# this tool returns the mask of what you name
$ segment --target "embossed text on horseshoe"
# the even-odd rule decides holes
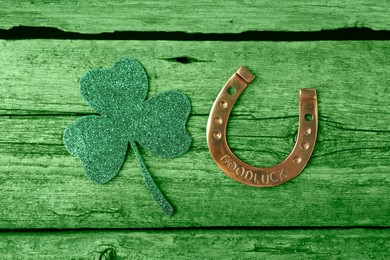
[[[229,155],[225,155],[220,159],[223,164],[227,165],[227,169],[231,172],[235,174],[237,176],[241,178],[254,183],[255,184],[261,184],[266,185],[271,183],[275,183],[283,181],[287,176],[283,169],[269,173],[263,172],[251,172],[253,171],[247,169],[243,166],[239,165],[234,161],[233,161]]]

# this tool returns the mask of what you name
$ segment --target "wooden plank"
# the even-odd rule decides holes
[[[149,97],[168,89],[177,89],[188,95],[192,101],[192,114],[207,116],[218,91],[239,65],[246,65],[256,76],[250,87],[245,91],[234,108],[233,114],[245,115],[254,119],[296,116],[298,108],[297,97],[299,87],[317,87],[321,119],[330,121],[339,126],[374,131],[383,131],[390,130],[388,121],[389,85],[390,41],[304,42],[186,42],[164,41],[72,41],[50,40],[0,41],[0,65],[2,69],[0,76],[0,114],[68,114],[93,112],[86,104],[79,93],[79,78],[87,71],[96,67],[110,67],[120,58],[126,56],[133,57],[141,61],[148,73],[150,84]],[[175,62],[177,57],[182,57],[188,63]],[[367,115],[361,111],[372,112]]]
[[[86,259],[136,259],[192,259],[196,258],[205,259],[268,259],[272,258],[283,259],[384,259],[389,257],[390,234],[388,229],[375,230],[365,229],[357,229],[347,230],[331,229],[329,230],[190,230],[168,231],[159,230],[155,231],[90,231],[50,232],[9,232],[0,234],[0,252],[3,258],[22,259],[27,258]]]
[[[369,27],[373,29],[390,29],[390,4],[386,1],[356,1],[350,0],[341,2],[336,0],[320,1],[309,0],[277,1],[215,1],[202,0],[193,2],[183,0],[173,1],[136,1],[132,0],[110,1],[101,2],[92,0],[82,1],[24,1],[2,0],[0,12],[0,28],[5,29],[20,25],[29,26],[46,26],[58,28],[67,31],[86,33],[94,33],[120,31],[174,31],[212,33],[236,33],[250,30],[303,31],[309,31],[325,29],[335,29],[349,27]]]
[[[0,109],[1,113],[0,128],[0,187],[1,191],[0,228],[156,227],[219,226],[350,226],[360,225],[387,226],[390,212],[389,199],[390,141],[389,86],[390,42],[339,42],[251,43],[135,41],[56,41],[32,40],[28,41],[0,41]],[[129,154],[121,173],[108,185],[94,185],[84,175],[79,161],[68,154],[62,144],[62,130],[79,116],[93,112],[80,97],[78,78],[92,67],[109,66],[125,54],[140,59],[150,76],[150,97],[166,89],[177,89],[188,95],[192,104],[192,112],[188,124],[193,143],[190,151],[180,158],[160,159],[143,150],[143,156],[158,185],[177,210],[172,219],[163,216],[146,189],[133,155]],[[299,177],[281,186],[269,189],[256,189],[242,185],[226,177],[213,162],[207,150],[205,132],[208,113],[213,101],[223,84],[235,69],[242,64],[248,66],[258,77],[239,99],[228,125],[229,144],[240,158],[254,165],[263,166],[275,164],[284,158],[292,148],[296,134],[298,109],[297,90],[301,87],[316,87],[319,95],[320,126],[317,144],[311,162]],[[176,62],[174,57],[189,57],[189,63]]]

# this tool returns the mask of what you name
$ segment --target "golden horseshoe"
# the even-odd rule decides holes
[[[318,115],[316,90],[307,88],[299,90],[299,122],[298,137],[292,151],[285,160],[275,166],[264,168],[260,168],[254,167],[243,162],[234,155],[228,146],[226,139],[226,128],[230,113],[236,101],[240,95],[254,78],[254,75],[242,65],[231,77],[226,83],[215,100],[209,116],[207,128],[207,141],[210,152],[215,162],[226,175],[241,183],[255,187],[269,187],[279,185],[288,181],[297,176],[304,168],[309,160],[313,150],[316,140],[318,125]]]

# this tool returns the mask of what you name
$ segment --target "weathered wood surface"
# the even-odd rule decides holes
[[[390,29],[390,6],[388,1],[356,1],[350,0],[344,1],[330,0],[324,1],[304,0],[282,1],[278,0],[272,1],[210,1],[206,0],[194,1],[179,0],[175,1],[136,1],[130,0],[112,1],[96,1],[92,0],[84,1],[71,0],[67,1],[24,1],[2,0],[0,6],[0,28],[5,29],[20,25],[29,26],[46,26],[58,28],[67,31],[87,33],[94,33],[120,31],[174,31],[212,33],[240,32],[249,30],[284,31],[309,31],[325,29],[336,29],[348,27],[368,27],[374,29]]]
[[[337,229],[333,230],[204,230],[188,230],[171,231],[167,230],[151,231],[89,231],[79,232],[75,231],[65,232],[9,232],[0,234],[0,253],[2,258],[11,259],[47,259],[170,259],[289,259],[385,259],[389,258],[390,234],[389,229],[381,230],[358,229],[352,230],[342,230]]]
[[[389,195],[390,191],[390,133],[389,92],[390,42],[236,42],[116,41],[71,41],[31,40],[27,41],[0,41],[0,137],[0,187],[1,193],[0,228],[78,228],[212,226],[387,226],[390,213]],[[181,157],[173,159],[160,159],[143,150],[143,157],[158,185],[177,210],[173,218],[166,218],[155,204],[146,188],[133,155],[129,153],[123,169],[113,181],[105,185],[95,185],[84,176],[80,162],[67,153],[62,143],[62,133],[65,127],[78,117],[93,112],[82,99],[79,90],[79,78],[88,70],[95,67],[109,67],[122,56],[136,57],[145,67],[150,79],[149,97],[167,89],[177,89],[188,95],[192,104],[192,112],[187,126],[194,141],[190,151]],[[260,166],[272,165],[283,159],[292,148],[298,125],[298,89],[302,87],[314,87],[318,89],[319,107],[319,132],[314,154],[306,169],[295,179],[281,186],[268,189],[257,189],[240,184],[226,177],[212,161],[206,146],[205,131],[208,114],[214,99],[222,86],[239,65],[246,65],[257,77],[239,99],[228,126],[229,144],[238,156],[249,163]],[[175,57],[189,57],[187,64],[175,62]]]

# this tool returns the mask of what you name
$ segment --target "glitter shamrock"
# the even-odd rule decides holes
[[[174,210],[155,184],[142,159],[138,149],[137,143],[155,155],[167,158],[179,156],[186,152],[190,147],[191,139],[186,130],[186,124],[190,111],[190,102],[184,94],[174,90],[163,92],[145,101],[148,90],[148,81],[146,73],[140,63],[133,59],[123,58],[116,63],[111,69],[94,69],[88,72],[81,78],[80,85],[81,94],[86,101],[99,115],[92,115],[79,118],[65,129],[63,138],[66,149],[73,155],[80,159],[88,177],[95,182],[102,184],[108,182],[118,174],[124,162],[129,143],[141,168],[141,172],[152,195],[167,216],[171,216]]]

